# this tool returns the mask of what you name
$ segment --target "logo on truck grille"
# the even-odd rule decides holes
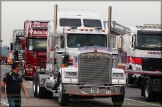
[[[96,57],[97,53],[97,50],[94,50],[94,54]]]

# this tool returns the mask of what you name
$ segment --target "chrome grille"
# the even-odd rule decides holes
[[[111,55],[103,53],[97,53],[96,57],[94,54],[95,53],[87,53],[85,54],[86,53],[79,55],[79,83],[84,84],[108,84],[109,82],[111,66]]]
[[[33,63],[36,67],[37,66],[45,67],[46,63],[46,58],[40,58],[36,57],[38,58],[33,58]]]

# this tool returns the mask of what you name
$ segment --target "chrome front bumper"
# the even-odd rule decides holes
[[[121,95],[125,94],[125,87],[122,85],[106,86],[102,86],[86,85],[75,85],[63,84],[64,94],[74,95],[83,96],[89,96],[100,97],[100,96],[104,97],[108,97],[116,95]]]

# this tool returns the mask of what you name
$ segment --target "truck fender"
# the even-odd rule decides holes
[[[56,83],[52,89],[54,90],[58,90],[56,89],[58,88],[60,84],[60,80],[61,76],[60,72],[57,72],[56,77],[57,81],[56,79]]]
[[[144,96],[144,91],[143,91],[144,89],[144,85],[146,80],[148,80],[150,83],[151,91],[152,89],[152,81],[150,77],[148,76],[147,76],[143,79],[142,83],[141,94],[141,96]]]

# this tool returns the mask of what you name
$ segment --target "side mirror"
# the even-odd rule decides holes
[[[117,36],[116,39],[116,45],[119,50],[123,49],[122,48],[123,42],[123,37],[121,36]]]
[[[25,42],[22,42],[22,49],[25,49]]]
[[[129,46],[133,49],[134,49],[136,40],[136,34],[133,34],[130,38],[130,45],[132,46]]]
[[[133,39],[134,49],[136,45],[136,35],[133,35]]]
[[[13,45],[11,45],[11,50],[13,50]]]
[[[9,50],[9,47],[7,47],[7,50]]]
[[[25,49],[25,38],[23,38],[21,39],[22,45],[22,49]]]

